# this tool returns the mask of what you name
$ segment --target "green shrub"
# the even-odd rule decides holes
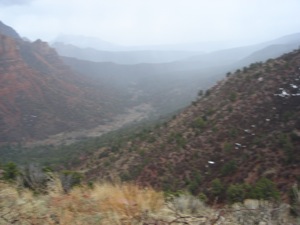
[[[196,194],[199,186],[200,186],[202,179],[202,177],[199,172],[196,172],[194,177],[192,181],[190,181],[188,188],[190,193],[194,195]]]
[[[208,197],[203,193],[201,193],[203,192],[199,193],[198,197],[202,202],[206,203],[208,201]]]
[[[295,153],[295,148],[290,137],[290,135],[286,134],[280,134],[278,138],[278,142],[280,147],[283,149],[285,154],[286,160],[287,163],[291,163],[298,159],[295,157],[296,151]]]
[[[231,151],[233,148],[234,147],[233,144],[227,142],[225,143],[224,144],[223,148],[224,150],[224,151],[228,152],[232,152]]]
[[[300,190],[298,189],[298,185],[296,184],[295,183],[290,191],[291,208],[291,213],[296,216],[299,217],[300,217]]]
[[[279,200],[280,196],[279,192],[276,187],[274,183],[270,180],[266,178],[261,178],[261,179],[257,181],[254,187],[253,187],[249,197],[256,199],[271,200]]]
[[[191,182],[188,186],[188,191],[192,194],[194,195],[194,193],[195,195],[198,189],[198,184],[195,180]]]
[[[80,172],[66,170],[61,172],[60,181],[61,179],[62,186],[65,192],[69,192],[74,186],[76,186],[80,185],[82,180],[83,176]]]
[[[235,92],[231,92],[229,96],[229,100],[232,102],[235,102],[237,99],[237,94]]]
[[[179,147],[183,147],[186,143],[187,142],[185,138],[181,135],[183,134],[177,133],[171,133],[171,134],[168,140],[170,143],[174,141],[175,141],[175,142]]]
[[[200,129],[201,129],[205,128],[207,124],[206,120],[202,117],[197,118],[194,122],[194,127]]]
[[[224,188],[224,187],[221,181],[219,181],[221,180],[217,178],[215,179],[211,182],[211,191],[213,195],[217,196],[221,194],[223,192]]]
[[[198,95],[200,97],[202,97],[204,95],[204,91],[203,90],[199,90]]]
[[[206,90],[205,95],[205,97],[207,97],[211,94],[211,90]]]
[[[231,128],[229,131],[229,133],[230,137],[234,138],[238,136],[238,130],[235,128]]]
[[[241,202],[248,197],[248,193],[251,188],[249,185],[245,184],[233,184],[229,186],[226,192],[226,196],[228,201],[231,203],[237,202]]]
[[[232,173],[236,171],[237,167],[236,162],[233,160],[230,161],[223,166],[221,170],[221,174],[224,176]]]
[[[20,172],[16,164],[12,162],[9,162],[5,164],[3,168],[4,172],[3,173],[3,179],[8,181],[12,181],[16,180],[16,179],[20,173]]]

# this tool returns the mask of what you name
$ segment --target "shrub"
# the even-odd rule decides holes
[[[243,184],[233,184],[229,186],[226,192],[226,196],[228,201],[231,203],[238,202],[242,202],[248,197],[248,193],[251,188],[249,185]]]
[[[12,181],[16,180],[18,176],[20,173],[20,172],[16,164],[12,162],[9,162],[5,164],[3,168],[4,172],[3,173],[3,179],[8,181]]]
[[[232,102],[235,102],[237,99],[237,94],[235,92],[231,92],[229,96],[229,100]]]
[[[225,142],[223,147],[224,151],[229,152],[233,149],[234,145],[233,147],[233,144],[226,142]]]
[[[293,145],[292,140],[290,136],[290,135],[281,133],[278,138],[278,142],[280,146],[284,151],[286,159],[285,157],[285,159],[287,163],[294,163],[292,162],[297,161],[297,157],[295,157],[296,155],[294,144]]]
[[[198,197],[202,202],[206,203],[208,201],[208,197],[203,193],[201,193],[203,192],[199,193]]]
[[[188,185],[188,189],[191,194],[196,194],[196,193],[198,189],[198,183],[196,181],[193,181]]]
[[[224,188],[224,187],[221,181],[219,181],[221,180],[217,178],[215,179],[211,182],[211,191],[213,195],[217,196],[221,194],[223,192]]]
[[[231,128],[229,131],[229,136],[233,138],[237,137],[238,135],[238,130],[235,128]]]
[[[186,143],[186,139],[183,137],[181,133],[171,133],[171,134],[168,141],[170,142],[175,141],[175,142],[179,147],[183,147]]]
[[[65,170],[67,171],[62,171],[60,178],[61,182],[63,188],[66,193],[70,191],[73,187],[80,185],[81,181],[83,177],[79,172],[71,171]]]
[[[202,97],[204,93],[204,91],[203,90],[199,90],[198,95],[200,97]]]
[[[205,95],[205,97],[207,97],[211,94],[211,90],[207,89],[209,90],[206,90]]]
[[[22,171],[22,176],[21,174],[22,181],[21,181],[24,186],[38,193],[43,192],[45,192],[47,187],[47,183],[51,178],[50,172],[47,172],[50,170],[46,169],[44,170],[35,164],[29,164],[29,165],[25,167]]]
[[[291,212],[296,216],[300,217],[300,189],[299,191],[298,186],[296,183],[292,188],[291,193],[291,197],[290,195],[291,201]]]
[[[257,181],[250,194],[250,197],[255,199],[270,200],[279,200],[280,195],[274,183],[270,180],[266,178],[261,178],[261,179]]]
[[[206,127],[206,120],[202,117],[197,118],[194,122],[194,127],[200,129],[202,129]]]
[[[237,167],[236,162],[233,160],[231,160],[222,167],[221,172],[222,175],[225,176],[232,173],[236,171]]]

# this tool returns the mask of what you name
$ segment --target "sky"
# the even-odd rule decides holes
[[[209,42],[229,41],[239,43],[257,43],[277,38],[286,35],[300,32],[300,0],[0,0],[0,21],[12,27],[22,36],[32,40],[41,39],[47,41],[51,41],[61,34],[90,36],[121,45],[150,45],[184,43]]]

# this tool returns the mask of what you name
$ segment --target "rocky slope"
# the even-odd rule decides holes
[[[0,142],[17,142],[43,138],[49,135],[64,131],[68,131],[84,127],[90,127],[100,123],[121,111],[121,104],[116,105],[122,100],[115,100],[120,96],[107,88],[103,87],[100,81],[96,84],[83,78],[76,74],[67,66],[63,62],[56,53],[54,49],[50,48],[47,43],[38,40],[32,43],[21,40],[14,30],[2,24],[0,24],[0,120]]]
[[[300,51],[296,50],[273,60],[269,60],[265,63],[255,63],[233,73],[228,73],[226,78],[204,93],[200,98],[169,122],[155,129],[138,133],[135,138],[128,139],[125,143],[101,149],[95,153],[92,157],[82,168],[87,169],[87,175],[90,179],[103,178],[113,178],[119,176],[124,180],[135,180],[141,184],[173,191],[187,188],[195,194],[202,192],[209,196],[213,194],[212,187],[215,179],[219,179],[225,191],[230,184],[255,184],[261,177],[265,177],[276,183],[277,188],[287,197],[288,191],[293,184],[300,181],[299,159],[300,140]]]

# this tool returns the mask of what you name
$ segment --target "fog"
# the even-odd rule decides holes
[[[210,42],[217,43],[226,47],[230,47],[262,42],[300,31],[300,0],[294,0],[214,0],[208,1],[202,0],[98,0],[14,0],[0,0],[0,20],[17,30],[21,35],[33,40],[40,38],[47,41],[51,41],[61,34],[76,35],[81,35],[100,38],[106,41],[121,45],[154,45],[183,43]]]

